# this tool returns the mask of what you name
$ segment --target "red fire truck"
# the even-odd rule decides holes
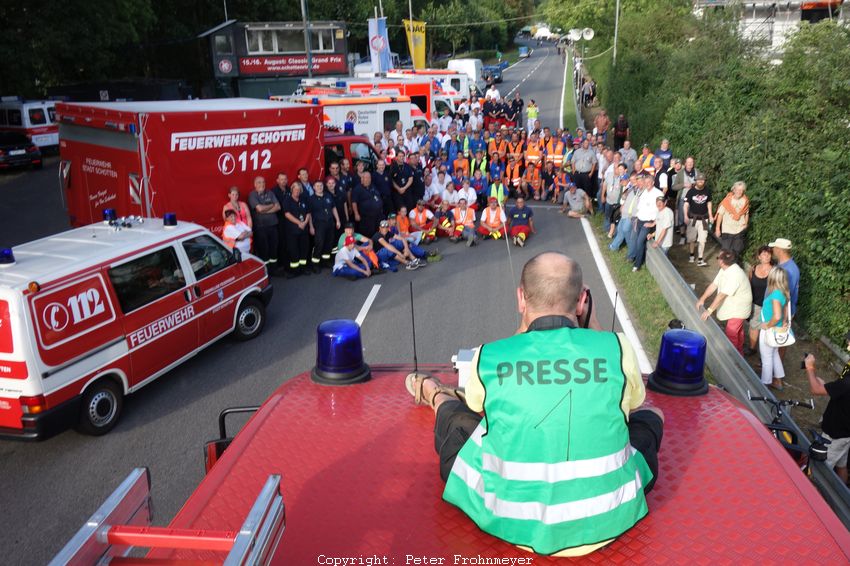
[[[324,129],[321,107],[255,99],[238,98],[192,101],[85,103],[57,103],[60,138],[60,176],[63,196],[72,225],[81,226],[100,219],[105,208],[115,209],[119,216],[159,217],[167,211],[221,233],[221,209],[228,189],[236,185],[246,199],[256,176],[263,176],[270,187],[279,171],[294,178],[299,168],[306,167],[311,179],[323,178],[328,163],[346,158],[352,161],[365,161],[370,169],[377,161],[377,155],[367,137],[332,133]]]

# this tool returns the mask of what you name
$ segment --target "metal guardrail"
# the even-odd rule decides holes
[[[758,396],[774,398],[772,392],[761,382],[759,377],[729,341],[720,327],[713,319],[703,321],[694,307],[697,297],[666,256],[660,250],[648,247],[646,264],[675,315],[689,328],[703,334],[707,341],[706,363],[715,380],[762,421],[768,423],[773,419],[768,407],[762,403],[751,401],[747,394],[748,390]],[[850,530],[850,490],[824,462],[813,462],[813,481],[827,502],[845,526]],[[807,451],[810,441],[790,416],[784,415],[783,423],[791,428],[798,436],[798,443]]]

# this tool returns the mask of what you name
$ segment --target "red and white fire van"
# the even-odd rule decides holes
[[[0,102],[0,130],[25,134],[38,148],[53,147],[58,146],[58,127],[55,114],[55,102],[47,100],[24,100],[17,97],[1,97]]]
[[[179,221],[171,213],[160,219],[121,218],[76,229],[0,251],[0,438],[42,439],[74,425],[83,432],[100,436],[112,429],[121,414],[123,396],[132,393],[227,334],[246,341],[260,333],[265,323],[265,308],[273,294],[264,263],[253,256],[231,252],[216,236],[197,224]]]
[[[372,136],[376,132],[384,132],[393,130],[397,122],[402,122],[404,130],[423,126],[427,129],[430,124],[418,106],[412,103],[410,97],[394,94],[361,95],[357,94],[318,94],[314,95],[275,96],[271,99],[303,104],[316,104],[322,107],[323,124],[327,127],[343,131],[346,123],[351,123],[355,132]]]
[[[310,179],[323,178],[328,163],[344,158],[365,161],[370,169],[379,159],[369,140],[362,136],[334,134],[324,130],[320,108],[316,106],[246,98],[205,100],[58,104],[62,193],[72,225],[79,226],[100,220],[103,209],[112,208],[121,216],[159,217],[167,211],[220,233],[222,225],[221,210],[230,187],[237,186],[246,201],[256,176],[264,176],[267,186],[272,186],[278,173],[283,171],[293,180],[301,167],[307,168]]]

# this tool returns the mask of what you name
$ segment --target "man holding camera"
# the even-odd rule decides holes
[[[848,452],[850,452],[850,361],[845,365],[839,378],[828,383],[816,376],[816,360],[814,355],[807,353],[803,363],[809,381],[810,389],[813,395],[829,396],[829,401],[823,415],[822,424],[823,434],[832,442],[828,445],[827,466],[834,469],[838,476],[847,484],[848,478]],[[850,352],[850,331],[845,336],[845,344]]]
[[[580,265],[560,252],[545,252],[532,258],[523,268],[517,299],[522,321],[516,335],[484,345],[477,349],[465,392],[442,385],[435,377],[415,373],[408,376],[405,384],[417,404],[428,405],[436,412],[435,446],[440,458],[440,474],[447,484],[442,498],[463,510],[482,530],[509,542],[545,555],[576,556],[587,554],[613,541],[648,513],[645,494],[651,489],[658,474],[657,454],[663,435],[663,414],[656,408],[639,409],[646,395],[634,351],[623,335],[600,330],[588,289],[583,286]]]

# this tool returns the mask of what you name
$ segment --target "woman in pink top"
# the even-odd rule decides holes
[[[244,223],[250,228],[252,228],[252,218],[247,204],[243,201],[238,200],[240,196],[238,187],[233,186],[228,191],[228,196],[229,200],[224,206],[222,212],[223,219],[226,211],[233,210],[236,214],[236,221]]]

